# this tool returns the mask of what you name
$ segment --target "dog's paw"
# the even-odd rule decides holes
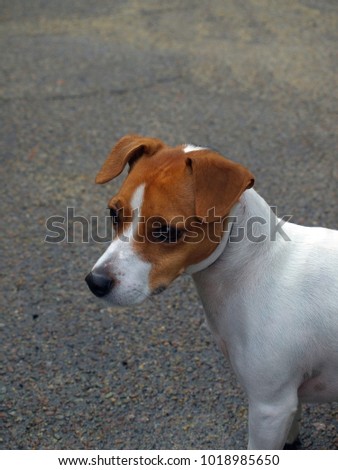
[[[297,450],[301,449],[301,442],[298,436],[295,441],[292,443],[286,443],[283,449],[284,450]]]

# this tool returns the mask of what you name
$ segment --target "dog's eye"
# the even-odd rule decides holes
[[[184,230],[180,229],[179,228],[175,226],[170,226],[164,225],[156,229],[153,229],[152,234],[155,241],[161,243],[175,243],[183,236]]]

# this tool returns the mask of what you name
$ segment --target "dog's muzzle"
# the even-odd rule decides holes
[[[107,295],[111,290],[113,288],[114,282],[113,280],[104,276],[103,275],[92,272],[91,272],[86,276],[85,280],[89,288],[94,295],[98,297],[103,297]]]

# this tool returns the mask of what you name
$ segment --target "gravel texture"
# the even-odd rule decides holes
[[[247,437],[247,402],[233,375],[203,324],[203,311],[189,276],[181,278],[155,300],[133,308],[108,308],[90,294],[83,279],[104,248],[103,243],[82,243],[80,224],[76,224],[74,243],[45,243],[47,218],[53,215],[66,216],[67,207],[74,207],[77,215],[104,217],[107,198],[117,189],[120,180],[99,188],[92,182],[110,147],[124,134],[131,132],[156,136],[171,144],[190,142],[220,149],[224,154],[247,165],[256,175],[256,188],[270,204],[278,206],[278,214],[293,214],[293,222],[338,228],[337,181],[337,30],[338,8],[336,0],[297,0],[199,1],[73,0],[0,0],[0,113],[1,159],[0,176],[1,198],[1,298],[0,443],[5,449],[245,449]],[[301,436],[304,449],[337,449],[337,404],[305,406]]]

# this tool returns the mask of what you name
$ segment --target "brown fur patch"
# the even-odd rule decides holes
[[[147,145],[148,153],[144,158],[138,156],[133,165],[118,194],[109,201],[109,207],[122,209],[125,223],[131,222],[131,211],[130,202],[133,194],[140,185],[145,183],[145,189],[143,203],[141,210],[142,219],[138,227],[138,233],[133,242],[133,248],[143,260],[150,262],[152,266],[149,282],[152,291],[169,284],[188,267],[205,259],[213,252],[221,238],[227,215],[244,190],[253,184],[253,177],[247,169],[224,158],[211,150],[205,149],[185,154],[182,146],[173,148],[167,147],[155,138],[153,143],[148,137],[146,141],[136,135],[134,144],[127,135],[128,148],[139,148],[139,145]],[[152,221],[169,225],[184,227],[184,235],[175,243],[156,242],[152,237]],[[121,170],[121,165],[125,165],[129,157],[120,150],[125,148],[125,141],[115,147],[105,163],[99,175],[109,175],[109,165],[113,164],[114,173]],[[214,207],[214,217],[208,220],[207,210]]]

